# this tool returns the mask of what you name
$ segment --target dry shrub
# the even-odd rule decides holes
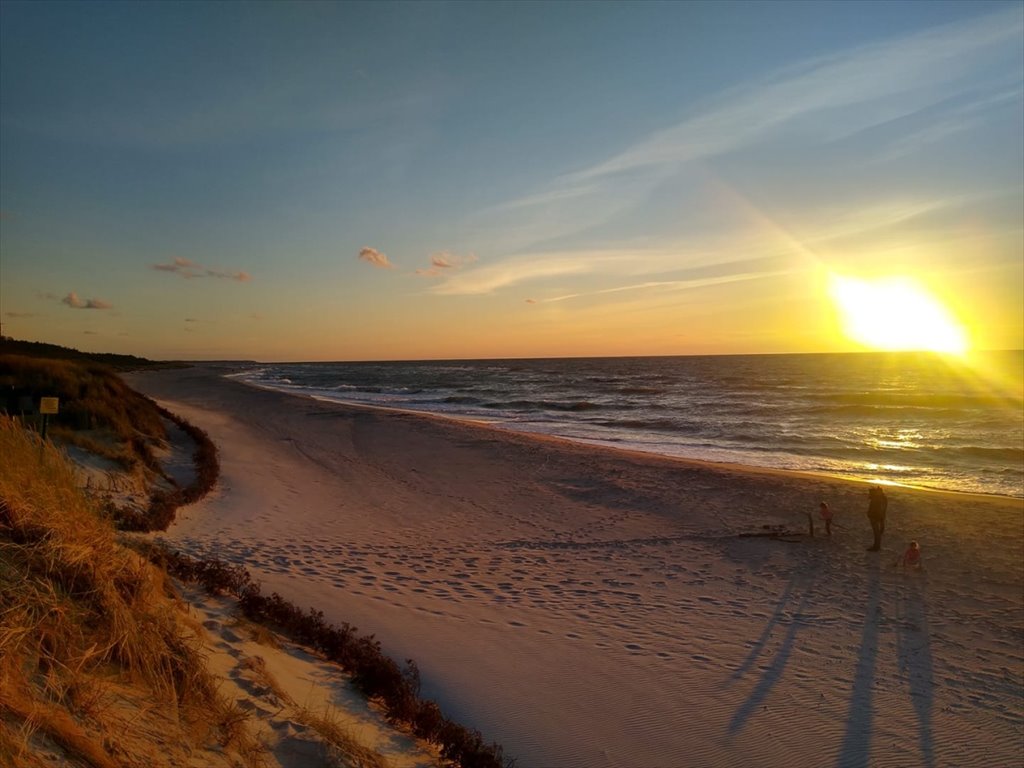
[[[220,698],[199,654],[199,639],[182,628],[173,603],[163,594],[163,576],[138,554],[117,544],[115,531],[76,487],[73,471],[62,455],[8,418],[0,417],[0,612],[0,721],[4,730],[0,748],[19,742],[12,729],[34,729],[92,766],[115,765],[102,742],[102,682],[112,675],[146,688],[154,699],[174,709],[180,721],[202,727],[213,722],[223,743],[243,743],[234,714]]]
[[[206,432],[180,417],[153,403],[153,407],[164,417],[174,422],[192,439],[196,446],[192,456],[196,471],[195,479],[189,486],[168,491],[156,491],[151,495],[148,509],[144,512],[128,508],[114,508],[110,510],[110,515],[120,530],[147,532],[166,530],[174,519],[177,509],[185,505],[199,500],[213,488],[219,476],[219,461],[216,447]]]
[[[215,560],[199,560],[157,544],[139,542],[136,547],[174,576],[188,582],[199,584],[211,594],[230,594],[238,599],[240,611],[246,619],[275,629],[289,639],[312,648],[328,660],[337,663],[352,676],[354,686],[366,697],[380,702],[390,722],[407,727],[418,737],[438,745],[444,758],[460,768],[506,768],[514,764],[514,759],[504,759],[501,745],[486,743],[478,730],[468,728],[447,718],[434,701],[420,699],[420,674],[413,660],[407,660],[404,668],[383,653],[380,643],[372,636],[360,636],[356,628],[346,623],[336,626],[326,622],[323,612],[311,608],[306,612],[276,593],[265,597],[244,568]]]

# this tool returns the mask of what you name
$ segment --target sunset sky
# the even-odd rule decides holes
[[[846,337],[836,279],[853,305],[881,312],[904,297],[881,286],[910,285],[959,323],[971,348],[1024,347],[1024,7],[1023,3],[414,3],[406,4],[252,3],[26,3],[0,2],[0,312],[5,335],[92,350],[186,359],[343,360],[843,351],[876,344]],[[897,312],[881,326],[911,322]]]

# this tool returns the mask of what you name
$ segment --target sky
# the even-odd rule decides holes
[[[885,327],[934,326],[932,309],[960,328],[971,349],[1024,348],[1024,3],[698,3],[27,3],[2,0],[0,4],[0,316],[5,336],[161,359],[362,360],[854,351],[886,344]],[[851,336],[849,311],[873,317],[876,337]]]

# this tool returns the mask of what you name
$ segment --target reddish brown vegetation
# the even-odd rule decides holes
[[[214,487],[219,474],[219,461],[216,447],[206,432],[180,417],[150,401],[152,405],[161,415],[177,424],[192,439],[196,446],[193,456],[196,475],[192,483],[184,488],[175,488],[169,491],[156,491],[151,495],[149,506],[145,512],[124,508],[114,508],[109,511],[117,526],[122,530],[139,531],[165,531],[174,519],[178,507],[200,500]]]
[[[145,544],[144,553],[175,576],[185,581],[199,584],[211,594],[228,594],[237,597],[242,614],[250,620],[272,627],[291,639],[314,649],[349,672],[356,687],[368,698],[381,701],[391,722],[409,727],[415,735],[440,746],[444,758],[463,768],[501,768],[514,765],[513,759],[503,759],[503,750],[499,745],[485,743],[479,731],[467,728],[445,717],[435,702],[421,699],[419,673],[414,661],[407,660],[404,668],[383,653],[379,642],[371,635],[359,635],[356,628],[346,623],[338,627],[327,622],[322,612],[311,608],[306,612],[275,593],[264,595],[245,569],[217,560],[200,560],[151,544]]]

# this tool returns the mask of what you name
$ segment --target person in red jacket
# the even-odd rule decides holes
[[[921,569],[923,564],[920,546],[917,541],[911,541],[907,548],[897,562],[904,568]]]
[[[833,513],[830,507],[825,501],[821,501],[819,507],[819,512],[820,516],[824,521],[827,536],[831,536],[831,528],[833,517]]]

